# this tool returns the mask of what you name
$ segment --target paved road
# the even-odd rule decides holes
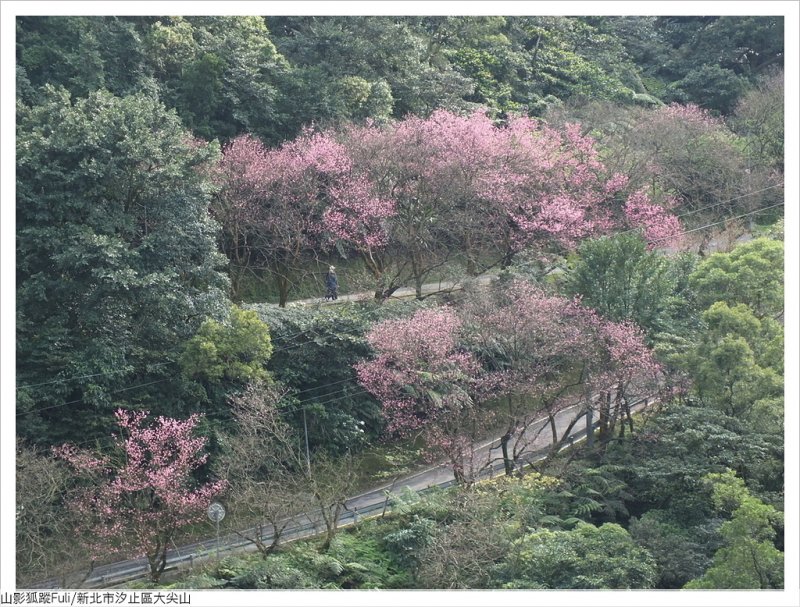
[[[468,284],[487,285],[497,277],[489,274],[484,274],[479,276],[457,281],[442,281],[434,283],[427,283],[422,286],[422,295],[428,295],[435,293],[461,290]],[[374,298],[374,292],[362,292],[352,294],[340,295],[336,301],[327,301],[322,297],[290,301],[286,306],[333,305],[345,302],[367,301]],[[416,290],[412,287],[403,287],[393,293],[389,300],[400,300],[416,297]],[[276,306],[279,304],[271,304]]]
[[[407,487],[420,493],[434,487],[451,486],[455,481],[452,469],[444,463],[407,476],[348,499],[345,511],[340,518],[340,524],[345,525],[356,522],[364,517],[380,514],[388,505],[388,492],[397,494]],[[119,587],[131,581],[146,578],[149,572],[146,560],[141,558],[106,565],[96,568],[80,586],[84,588],[98,588]],[[187,567],[216,556],[218,548],[216,537],[168,551],[167,571]],[[283,542],[314,536],[324,531],[325,527],[319,516],[310,513],[293,516],[281,537]],[[541,418],[529,426],[527,440],[529,444],[523,458],[530,462],[543,458],[550,445],[551,437],[546,418]],[[477,445],[475,449],[475,462],[489,462],[489,467],[484,470],[483,477],[495,476],[503,473],[503,462],[499,451],[500,437]],[[570,423],[577,417],[577,422],[573,426],[569,443],[585,438],[586,427],[585,416],[574,406],[557,413],[556,425],[559,435],[563,434]],[[232,532],[220,538],[219,551],[222,556],[238,552],[246,552],[256,550],[254,546]],[[36,586],[44,588],[58,588],[57,580],[50,580]],[[634,404],[632,409],[639,410],[647,406],[647,401],[643,399]]]

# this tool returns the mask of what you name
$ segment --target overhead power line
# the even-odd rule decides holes
[[[779,187],[783,187],[783,183],[770,186],[729,199],[699,208],[676,216],[678,218],[684,217],[718,206],[725,204],[750,196],[757,194]]]
[[[648,241],[649,243],[654,244],[664,241],[671,240],[676,237],[680,236],[708,228],[716,225],[720,225],[732,220],[739,219],[784,205],[785,203],[781,202],[733,217],[726,218],[726,219],[688,230],[666,237]]]
[[[780,183],[754,191],[746,193],[736,197],[721,201],[683,213],[674,217],[679,219],[712,208],[719,206],[757,194],[776,188],[785,186],[781,183]],[[640,231],[642,227],[635,227],[617,233],[620,234],[625,234],[636,231]]]
[[[22,412],[18,412],[16,416],[26,415],[32,413],[54,409],[84,401],[86,397],[55,405],[46,407],[31,409]],[[123,392],[137,388],[158,384],[173,379],[168,377],[162,379],[132,386],[108,392],[108,394],[114,394]]]
[[[80,379],[84,379],[109,375],[116,373],[121,373],[125,371],[119,369],[115,369],[105,372],[87,375],[56,379],[51,381],[34,384],[23,385],[16,388],[18,390],[25,389],[58,383],[66,382]],[[148,365],[152,368],[161,367],[172,363],[175,361],[170,361],[163,363],[159,363],[152,365]]]

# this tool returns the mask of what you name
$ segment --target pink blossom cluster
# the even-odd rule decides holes
[[[651,349],[646,345],[643,330],[632,322],[616,322],[607,321],[602,324],[602,333],[608,353],[610,365],[610,372],[616,383],[627,383],[640,376],[656,377],[662,370]]]
[[[481,195],[503,215],[511,220],[512,232],[506,236],[518,250],[538,239],[549,239],[570,248],[580,239],[607,228],[610,217],[609,210],[604,204],[611,196],[625,185],[619,175],[607,179],[593,139],[581,134],[579,125],[568,124],[562,132],[527,118],[516,118],[504,129],[500,129],[500,153],[496,158],[493,167],[483,178]]]
[[[333,236],[360,249],[377,249],[387,244],[387,235],[384,227],[385,221],[396,214],[394,201],[377,197],[374,193],[374,186],[365,176],[361,175],[333,185],[329,188],[330,204],[323,213],[323,225]]]
[[[417,311],[411,318],[386,321],[375,326],[367,336],[375,352],[374,358],[355,365],[360,382],[382,402],[389,431],[404,434],[424,428],[429,439],[446,436],[457,439],[443,427],[468,403],[473,408],[490,399],[509,394],[524,394],[543,397],[563,393],[580,369],[578,385],[588,395],[601,391],[623,390],[634,380],[653,381],[661,369],[645,342],[643,332],[633,324],[608,322],[579,301],[545,293],[537,285],[517,280],[497,299],[477,299],[457,312],[450,308]],[[482,368],[473,352],[490,352],[494,368]],[[436,443],[441,450],[445,444],[442,439]]]
[[[712,116],[708,110],[701,108],[695,104],[680,104],[675,102],[656,110],[656,117],[685,124],[704,127],[709,129],[717,127],[723,124],[722,120]]]
[[[624,189],[628,185],[629,177],[620,173],[614,173],[608,181],[604,184],[604,189],[607,194],[614,194]]]
[[[79,474],[91,481],[73,506],[86,518],[88,529],[96,539],[94,547],[99,556],[109,552],[122,551],[133,556],[145,555],[153,559],[178,529],[202,519],[213,496],[219,494],[226,486],[224,480],[197,486],[191,474],[209,457],[201,453],[207,440],[193,435],[200,418],[196,414],[183,421],[159,416],[149,424],[147,412],[133,412],[120,409],[115,414],[122,433],[113,437],[120,457],[116,462],[107,457],[96,457],[71,445],[65,445],[54,450],[56,455],[66,460]]]
[[[361,247],[376,247],[386,242],[382,221],[393,214],[392,204],[375,196],[372,185],[364,175],[356,173],[347,149],[330,134],[307,131],[276,149],[267,149],[261,142],[249,135],[241,135],[226,146],[217,174],[228,207],[239,210],[242,222],[269,235],[273,247],[293,250],[321,246],[327,234],[336,239],[342,239]]]
[[[624,208],[625,216],[630,227],[642,229],[644,238],[649,242],[651,247],[657,244],[663,245],[668,244],[678,245],[680,241],[682,228],[678,218],[670,214],[664,206],[653,203],[644,191],[640,190],[630,195],[627,200]]]
[[[376,354],[375,358],[355,364],[360,383],[383,403],[389,431],[404,434],[417,429],[441,415],[458,411],[471,404],[471,389],[480,370],[474,357],[458,348],[458,333],[461,323],[454,311],[449,308],[419,310],[411,318],[386,321],[375,326],[366,337]]]
[[[260,246],[297,255],[307,249],[329,248],[336,241],[365,254],[390,247],[394,254],[418,259],[444,246],[461,248],[471,259],[482,249],[499,250],[506,256],[538,243],[573,248],[581,239],[628,226],[644,228],[648,239],[659,241],[677,233],[679,225],[664,207],[645,201],[643,192],[634,193],[623,206],[628,177],[620,173],[610,174],[601,161],[596,141],[572,123],[559,130],[528,117],[512,117],[503,125],[496,124],[482,111],[463,116],[439,109],[426,118],[413,116],[386,124],[351,125],[339,132],[305,130],[294,140],[270,151],[252,137],[244,135],[227,145],[217,175],[221,188],[220,220],[262,235]],[[697,108],[677,106],[663,109],[663,120],[676,120],[685,114],[704,124],[711,120]]]

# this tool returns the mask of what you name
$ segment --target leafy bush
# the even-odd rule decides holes
[[[227,323],[221,323],[211,319],[204,321],[196,335],[187,342],[180,360],[182,370],[188,376],[215,382],[225,379],[240,382],[248,382],[267,379],[268,375],[265,366],[273,352],[268,326],[260,320],[255,312],[232,306]]]
[[[252,561],[244,558],[232,556],[227,556],[221,560],[213,572],[215,577],[225,580],[229,580],[241,575],[247,571],[248,571],[252,564]]]
[[[342,588],[385,588],[389,578],[396,573],[398,568],[391,556],[382,546],[379,541],[371,532],[367,533],[357,529],[354,533],[345,533],[337,535],[332,542],[328,552],[329,557],[336,559],[342,566],[338,581]]]
[[[656,586],[660,588],[680,588],[690,580],[700,576],[710,565],[710,554],[719,543],[718,534],[703,533],[702,529],[697,527],[687,528],[683,527],[677,522],[669,521],[669,512],[661,510],[650,510],[638,519],[634,518],[631,522],[629,530],[636,543],[647,550],[654,558],[659,577]]]
[[[229,580],[227,586],[239,589],[303,589],[320,587],[320,580],[311,576],[308,572],[290,565],[281,554],[271,557],[264,561],[259,563],[245,572]]]
[[[414,514],[410,525],[385,535],[382,539],[383,543],[386,548],[398,562],[407,567],[414,567],[418,565],[418,553],[427,546],[430,541],[436,523],[430,519]]]
[[[225,587],[227,581],[213,576],[209,573],[205,573],[192,574],[184,580],[169,584],[163,587],[168,589],[172,588],[191,589],[201,590],[208,589],[217,589]]]
[[[598,527],[581,522],[573,531],[557,531],[541,530],[525,536],[518,541],[516,549],[512,551],[501,575],[507,577],[507,587],[522,588],[583,589],[616,588],[652,588],[657,577],[653,561],[648,552],[635,544],[626,530],[614,523],[608,523]]]

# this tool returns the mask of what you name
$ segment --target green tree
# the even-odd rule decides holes
[[[187,341],[180,359],[181,368],[186,375],[196,379],[203,379],[213,382],[225,380],[241,383],[247,383],[266,380],[269,376],[266,370],[266,364],[272,354],[272,345],[268,326],[259,319],[256,312],[232,306],[228,320],[224,323],[211,319],[205,320],[194,337]]]
[[[443,53],[438,50],[426,32],[415,23],[415,18],[397,17],[327,16],[289,16],[268,18],[277,48],[290,61],[292,68],[281,77],[277,118],[284,133],[292,134],[311,121],[323,126],[346,120],[369,118],[400,118],[408,114],[427,115],[436,108],[463,109],[471,105],[463,99],[474,88],[469,79],[454,69]]]
[[[311,447],[335,453],[344,453],[349,449],[355,451],[369,440],[377,438],[384,426],[380,403],[359,385],[353,365],[369,355],[370,349],[365,336],[375,319],[400,314],[408,308],[406,303],[398,308],[388,307],[366,308],[342,305],[323,308],[317,310],[291,307],[284,309],[263,305],[253,305],[260,318],[270,326],[275,351],[269,362],[269,369],[275,379],[287,388],[285,418],[301,433],[307,427]]]
[[[736,101],[736,92],[742,93],[746,82],[752,82],[768,68],[782,66],[784,53],[783,18],[779,16],[667,16],[656,18],[655,29],[669,49],[654,72],[662,82],[676,83],[666,95],[666,101],[680,100],[698,103],[709,109],[724,113],[731,112]],[[708,86],[712,82],[722,86],[719,90]]]
[[[146,403],[156,413],[175,413],[169,409],[183,406],[179,397],[161,385],[175,377],[170,365],[178,355],[182,342],[192,336],[204,317],[220,317],[225,311],[227,280],[219,270],[225,259],[216,251],[215,234],[218,228],[208,215],[210,184],[202,169],[219,157],[217,147],[192,140],[176,116],[152,98],[142,95],[120,98],[101,91],[72,103],[66,90],[47,87],[41,103],[31,107],[18,104],[17,155],[17,330],[18,432],[38,442],[85,438],[101,428],[108,431],[114,409]]]
[[[508,581],[503,584],[504,588],[571,589],[595,589],[652,588],[657,578],[655,566],[648,552],[636,545],[626,530],[617,524],[609,523],[596,527],[587,523],[579,523],[573,530],[567,531],[538,530],[521,538],[513,549],[502,574]]]
[[[758,162],[783,170],[784,158],[784,71],[774,71],[759,79],[756,86],[741,96],[736,106],[732,119],[732,126],[735,131],[746,139],[750,155]]]
[[[583,305],[593,308],[606,318],[615,321],[631,320],[651,334],[665,330],[669,322],[668,314],[673,293],[677,285],[668,260],[660,253],[647,250],[645,241],[638,234],[629,233],[583,241],[577,252],[578,258],[567,279],[567,288],[573,294],[580,295]]]
[[[167,107],[175,108],[186,126],[199,136],[206,138],[229,138],[248,130],[273,141],[284,136],[275,129],[276,82],[289,66],[272,44],[263,16],[150,17],[100,16],[76,17],[20,17],[17,21],[17,64],[21,79],[20,98],[29,103],[35,102],[37,89],[47,84],[64,87],[79,98],[102,88],[120,96],[143,92],[157,95]]]
[[[656,588],[680,588],[692,579],[700,576],[707,569],[711,562],[708,546],[713,549],[719,543],[713,539],[716,533],[710,533],[706,525],[697,525],[686,528],[678,521],[672,520],[669,511],[653,509],[646,512],[640,517],[631,519],[629,531],[636,542],[651,554],[655,562],[659,577]]]
[[[507,74],[503,80],[511,85],[513,92],[512,100],[527,108],[530,115],[542,115],[549,106],[559,105],[563,102],[592,98],[634,103],[636,92],[644,92],[638,81],[638,69],[631,63],[619,38],[608,31],[605,25],[596,20],[581,18],[550,16],[507,17],[507,27],[502,31],[512,42],[512,49],[504,54],[508,59]]]
[[[783,392],[782,369],[783,334],[779,325],[769,317],[759,321],[747,305],[741,304],[731,307],[724,302],[716,302],[701,316],[707,328],[703,334],[694,356],[689,359],[695,381],[695,388],[700,396],[711,405],[722,409],[729,415],[736,417],[749,416],[755,403],[762,399],[779,397]]]
[[[733,70],[724,68],[714,64],[704,64],[699,67],[688,72],[681,80],[671,83],[667,87],[667,93],[672,100],[684,103],[696,103],[703,107],[716,109],[726,115],[732,112],[737,101],[747,86],[745,79],[737,75]]]
[[[713,489],[713,502],[716,510],[730,514],[730,519],[723,523],[720,529],[725,545],[715,553],[712,565],[703,576],[688,583],[683,587],[689,589],[754,588],[758,589],[783,588],[783,572],[784,554],[774,546],[777,534],[776,528],[782,528],[783,516],[780,512],[750,494],[743,480],[729,470],[723,473],[709,474],[706,479]]]
[[[278,92],[277,83],[288,68],[286,61],[277,51],[271,40],[264,18],[259,16],[160,17],[142,30],[143,43],[148,50],[147,60],[157,79],[166,104],[175,107],[186,125],[199,136],[206,138],[230,138],[243,132],[253,132],[273,141],[283,135],[275,132],[276,107]]]
[[[618,478],[626,482],[631,498],[627,503],[629,511],[634,514],[656,509],[670,513],[670,521],[679,522],[683,528],[689,529],[705,524],[714,517],[714,510],[708,495],[702,489],[702,480],[708,473],[718,473],[730,468],[736,470],[752,490],[775,504],[782,502],[783,482],[783,432],[769,434],[723,412],[691,402],[689,404],[669,403],[649,419],[645,428],[625,441],[614,442],[607,448],[604,463],[619,466]]]
[[[142,45],[137,25],[143,18],[74,16],[26,16],[17,18],[17,65],[24,70],[32,90],[20,96],[22,100],[32,104],[36,99],[35,89],[48,84],[65,87],[75,97],[85,97],[91,92],[104,88],[120,96],[142,90],[148,86],[145,50]]]
[[[766,316],[781,317],[783,313],[784,287],[784,249],[782,241],[765,238],[759,238],[739,245],[730,252],[715,253],[700,263],[690,277],[690,285],[697,294],[698,305],[705,308],[717,301],[722,301],[732,305],[741,303],[749,306],[759,319]]]

